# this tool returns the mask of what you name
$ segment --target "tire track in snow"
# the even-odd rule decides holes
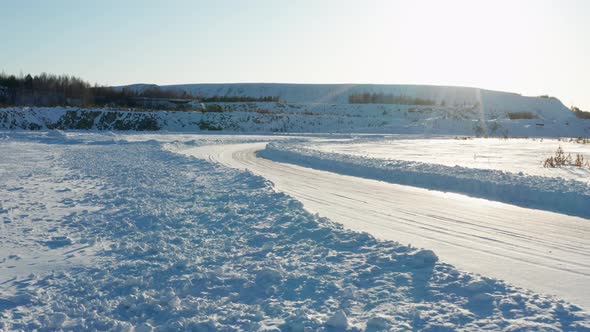
[[[272,181],[277,189],[293,196],[303,202],[305,208],[340,223],[353,230],[369,232],[378,238],[397,241],[435,250],[441,259],[467,271],[505,280],[513,284],[539,292],[556,295],[590,309],[590,220],[551,212],[523,208],[507,204],[480,199],[342,175],[288,164],[278,163],[256,157],[256,151],[264,148],[265,143],[245,144],[207,146],[184,150],[182,153],[214,161],[234,168],[247,169]]]

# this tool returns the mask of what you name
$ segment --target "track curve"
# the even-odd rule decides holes
[[[538,292],[555,295],[586,309],[590,308],[590,220],[539,210],[528,209],[506,204],[454,194],[434,191],[348,176],[258,158],[255,152],[265,147],[266,143],[247,143],[241,144],[205,146],[179,151],[184,154],[206,159],[234,168],[246,169],[273,182],[276,189],[286,193],[301,201],[306,209],[340,223],[351,229],[370,233],[379,239],[390,240],[434,250],[441,260],[466,271],[504,280],[512,284]]]

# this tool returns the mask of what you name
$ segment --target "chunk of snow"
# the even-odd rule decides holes
[[[341,329],[346,329],[348,326],[348,319],[346,315],[343,310],[340,309],[335,313],[326,321],[326,325],[330,327]]]
[[[475,280],[468,283],[465,287],[469,292],[480,292],[484,291],[488,289],[488,284],[485,280],[479,279],[480,280]]]
[[[438,261],[438,256],[431,250],[422,249],[409,256],[409,260],[408,264],[413,267],[417,268],[421,268],[425,267],[432,266]]]
[[[389,319],[385,317],[381,316],[373,316],[368,319],[366,324],[367,328],[367,330],[372,331],[383,331],[387,330],[391,327],[391,323]]]
[[[264,285],[275,284],[280,282],[282,278],[282,273],[276,269],[270,268],[267,268],[257,271],[256,276],[256,283],[260,285]]]

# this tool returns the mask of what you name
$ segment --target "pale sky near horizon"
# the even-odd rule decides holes
[[[370,0],[366,1],[332,0],[172,1],[148,1],[0,0],[0,70],[9,73],[64,73],[79,76],[93,83],[116,85],[136,83],[175,84],[188,83],[247,82],[332,83],[391,83],[471,86],[534,95],[548,94],[560,98],[566,106],[576,105],[590,112],[590,1],[580,0],[477,1],[473,0],[425,1]]]

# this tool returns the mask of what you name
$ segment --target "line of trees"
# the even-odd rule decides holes
[[[388,104],[411,105],[418,105],[433,106],[437,103],[433,100],[423,98],[419,98],[402,95],[387,94],[381,93],[354,93],[348,96],[348,100],[350,104]]]
[[[9,106],[112,106],[139,107],[137,97],[175,99],[197,99],[185,91],[165,89],[155,86],[140,90],[125,88],[119,89],[95,84],[93,85],[78,77],[66,75],[57,75],[44,73],[34,76],[30,74],[17,76],[0,73],[0,105]]]
[[[590,119],[590,112],[583,111],[579,108],[575,106],[573,106],[572,105],[571,110],[576,116],[577,117],[583,119]]]
[[[166,89],[156,86],[149,86],[143,89],[115,88],[107,86],[93,85],[78,77],[66,75],[57,75],[45,73],[34,76],[30,74],[17,76],[0,73],[0,106],[79,106],[88,107],[97,106],[150,108],[166,108],[165,104],[145,100],[146,98],[157,99],[167,99],[198,100],[204,102],[227,102],[278,102],[280,97],[270,96],[257,97],[241,96],[222,96],[198,97],[188,92],[174,89]],[[182,106],[173,106],[178,108]]]

